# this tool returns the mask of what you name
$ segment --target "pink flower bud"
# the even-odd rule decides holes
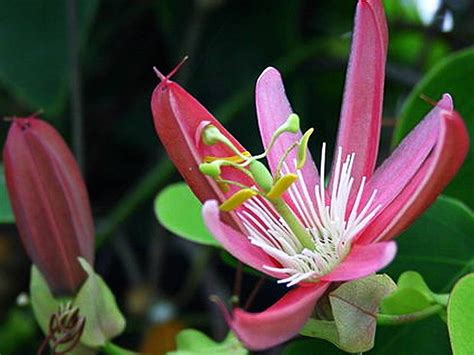
[[[15,118],[9,130],[3,152],[3,157],[6,181],[11,203],[22,242],[29,256],[42,273],[54,294],[74,294],[87,276],[80,266],[77,257],[83,257],[92,265],[94,258],[94,226],[87,191],[78,166],[71,152],[57,131],[47,123],[34,117]]]

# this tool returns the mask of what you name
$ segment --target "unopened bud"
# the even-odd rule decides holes
[[[74,157],[61,137],[53,127],[39,119],[30,117],[14,119],[9,130],[3,152],[3,158],[7,188],[19,233],[23,244],[30,258],[44,276],[52,292],[58,295],[75,293],[87,277],[76,258],[83,257],[92,265],[94,258],[94,226],[87,191]]]

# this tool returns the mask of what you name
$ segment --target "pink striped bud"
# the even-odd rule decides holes
[[[29,256],[44,276],[50,288],[56,295],[73,294],[77,291],[87,276],[76,259],[83,256],[92,266],[94,258],[94,226],[87,191],[78,166],[71,152],[57,131],[49,124],[34,117],[14,118],[9,130],[3,152],[3,157],[6,181],[12,207],[21,239]]]

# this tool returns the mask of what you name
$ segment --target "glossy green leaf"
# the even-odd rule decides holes
[[[474,353],[474,273],[472,273],[460,279],[453,289],[448,305],[448,325],[451,344],[454,355],[469,355]]]
[[[201,213],[201,209],[202,205],[185,183],[175,183],[162,190],[155,199],[155,214],[160,223],[171,232],[185,239],[201,244],[215,246],[221,246],[211,235],[204,224]]]
[[[379,306],[382,299],[395,290],[396,286],[394,282],[386,275],[373,275],[365,278],[345,283],[340,286],[329,294],[330,302],[334,321],[327,320],[309,319],[299,334],[325,339],[331,342],[341,349],[348,352],[365,352],[369,350],[373,347]]]
[[[14,223],[15,219],[12,211],[6,186],[3,165],[0,165],[0,223]]]
[[[33,111],[44,109],[47,114],[57,114],[64,105],[70,70],[68,59],[67,2],[60,0],[36,1],[16,1],[0,0],[1,15],[0,28],[0,80],[17,98],[25,103]],[[81,0],[75,2],[77,6],[77,20],[81,44],[86,39],[98,6],[99,0]]]
[[[450,93],[454,100],[455,109],[461,114],[464,119],[469,132],[471,142],[474,142],[474,101],[471,96],[474,91],[474,81],[466,78],[474,78],[474,49],[472,47],[447,57],[434,66],[412,91],[405,102],[393,136],[393,145],[398,144],[432,107],[421,99],[420,95],[425,95],[435,100],[439,100],[443,93]],[[474,204],[474,200],[472,192],[472,177],[474,173],[474,150],[471,149],[465,162],[458,174],[443,193],[459,199],[472,208]]]
[[[81,343],[91,347],[103,346],[107,341],[121,333],[125,327],[125,320],[116,303],[115,297],[102,278],[94,272],[93,269],[83,258],[79,258],[81,265],[88,275],[87,279],[79,291],[74,301],[74,305],[78,306],[81,315],[86,318],[85,328],[81,338]]]
[[[214,341],[201,332],[193,329],[185,329],[178,334],[176,338],[177,348],[178,350],[166,353],[169,355],[198,355],[202,354],[225,355],[229,354],[242,355],[248,354],[248,351],[243,347],[234,334],[231,331],[224,340],[219,343]]]

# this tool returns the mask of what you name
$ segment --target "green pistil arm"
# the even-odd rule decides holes
[[[294,214],[281,198],[273,199],[270,201],[282,218],[283,218],[302,245],[303,247],[311,250],[315,250],[315,245],[310,234],[306,230],[301,224]]]

